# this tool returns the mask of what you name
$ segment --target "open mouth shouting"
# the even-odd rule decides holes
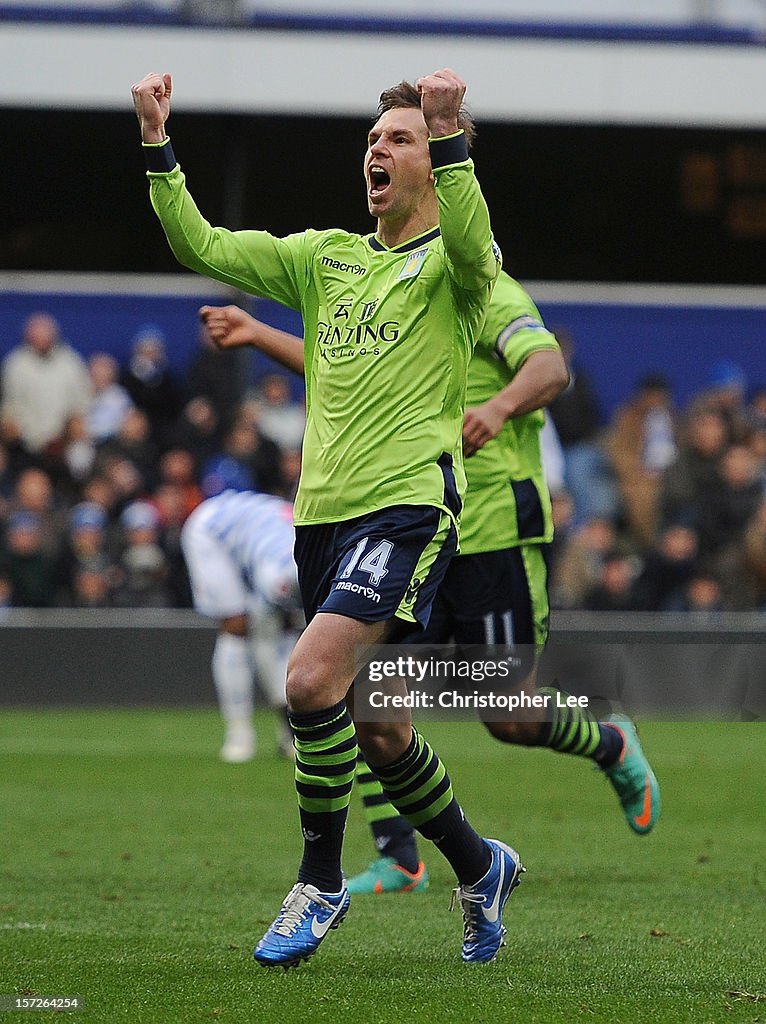
[[[378,163],[373,163],[369,165],[368,174],[369,186],[368,193],[371,201],[376,202],[380,201],[390,186],[391,180],[389,173]]]

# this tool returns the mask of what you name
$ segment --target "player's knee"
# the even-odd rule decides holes
[[[329,666],[325,666],[322,661],[301,656],[294,657],[288,663],[286,687],[286,696],[289,707],[296,712],[307,712],[325,707],[334,702],[328,694],[332,681],[328,677]]]
[[[306,664],[288,664],[286,687],[286,696],[289,707],[293,710],[300,712],[306,709],[308,705],[312,704],[318,689],[318,680],[315,672]]]

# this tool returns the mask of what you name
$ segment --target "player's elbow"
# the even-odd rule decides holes
[[[552,392],[551,400],[563,392],[568,386],[570,382],[570,373],[563,356],[559,353],[555,353],[557,358],[552,361],[550,383],[550,388]]]
[[[182,266],[197,273],[204,274],[208,273],[206,263],[197,250],[189,244],[187,239],[168,235],[168,240],[171,251],[178,263]]]
[[[476,289],[487,288],[493,288],[496,282],[501,268],[501,264],[499,258],[493,249],[482,258],[466,268],[466,273],[470,273],[472,269]]]
[[[451,273],[463,289],[470,292],[479,292],[485,289],[493,289],[502,266],[494,248],[483,253],[465,253],[451,258]]]
[[[529,357],[535,361],[537,371],[544,381],[544,387],[547,401],[552,401],[568,386],[570,377],[568,368],[561,352],[556,350],[542,350]]]
[[[540,394],[543,400],[541,404],[547,404],[555,399],[568,386],[570,378],[568,369],[564,359],[560,352],[553,350],[540,350],[531,354],[524,365],[529,365],[529,371],[538,382]]]

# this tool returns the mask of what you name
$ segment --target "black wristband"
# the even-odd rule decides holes
[[[147,171],[151,173],[170,173],[175,167],[177,162],[169,137],[160,145],[144,144],[143,149]]]
[[[435,169],[453,164],[465,162],[469,156],[464,132],[460,130],[458,134],[444,138],[429,140],[429,146],[432,169]]]

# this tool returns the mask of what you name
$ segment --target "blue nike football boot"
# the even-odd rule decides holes
[[[453,892],[450,910],[459,902],[462,909],[464,920],[464,933],[461,958],[466,962],[489,962],[494,960],[502,944],[506,929],[502,923],[502,915],[505,904],[511,893],[520,883],[520,876],[525,870],[516,851],[500,841],[484,839],[492,854],[491,865],[484,877],[471,886],[458,886]]]
[[[345,883],[338,894],[321,893],[315,886],[298,882],[288,893],[276,918],[254,950],[254,959],[264,967],[282,966],[286,969],[299,964],[301,960],[308,961],[328,932],[338,927],[347,913],[350,903],[350,898]]]

